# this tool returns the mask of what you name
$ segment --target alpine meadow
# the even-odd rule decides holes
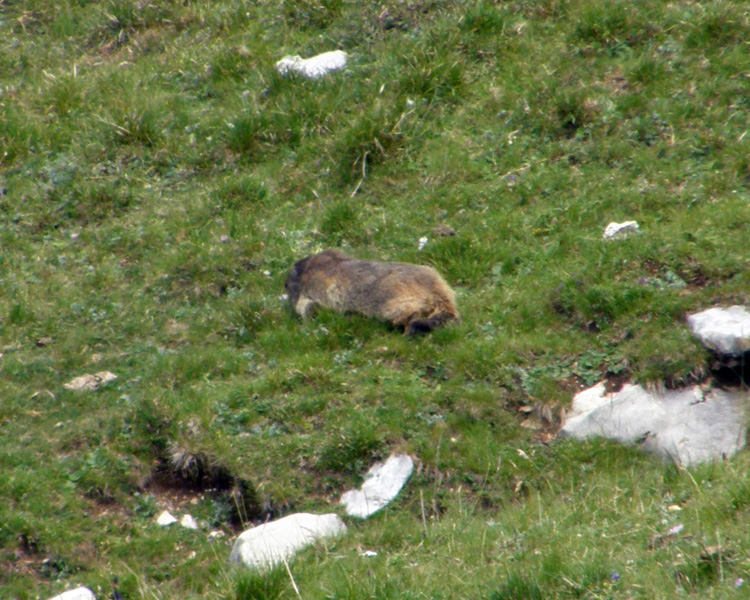
[[[750,582],[750,451],[687,469],[614,441],[564,439],[555,435],[575,393],[602,381],[666,390],[697,383],[748,388],[747,366],[727,368],[689,331],[685,315],[718,305],[750,305],[750,4],[742,0],[380,0],[0,0],[0,599],[43,600],[84,585],[100,600],[395,600],[730,599],[747,597]],[[460,319],[418,336],[367,316],[323,310],[301,320],[285,297],[285,282],[295,262],[329,248],[357,259],[431,266],[454,291]],[[276,568],[258,572],[228,561],[235,535],[255,525],[297,512],[339,513],[349,527],[346,535],[313,545]],[[417,466],[396,500],[367,520],[349,518],[338,504],[343,492],[361,485],[368,467],[394,453],[410,454]],[[310,57],[333,50],[346,51],[347,67],[314,80],[275,69],[284,56]],[[637,221],[640,231],[616,240],[601,239],[609,222]],[[157,525],[157,515],[193,515],[199,528]],[[77,377],[97,374],[89,390],[71,389]]]

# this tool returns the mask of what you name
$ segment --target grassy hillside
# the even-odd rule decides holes
[[[684,471],[618,445],[551,440],[556,421],[574,392],[603,378],[678,386],[706,379],[718,365],[685,328],[684,314],[716,304],[750,304],[750,8],[744,1],[438,0],[163,1],[4,0],[0,10],[0,598],[45,598],[82,584],[108,599],[117,589],[125,599],[284,598],[301,598],[481,598],[496,600],[579,598],[739,598],[748,591],[734,580],[750,578],[750,459],[746,453],[724,463]],[[299,258],[331,246],[357,257],[432,264],[456,290],[462,322],[427,336],[409,339],[386,325],[355,316],[326,313],[303,324],[281,300],[288,268]],[[351,522],[348,537],[303,553],[286,569],[260,576],[228,566],[230,538],[244,526],[295,511],[334,512],[341,492],[357,484],[370,463],[397,450],[417,456],[419,467],[397,502],[367,522]],[[306,56],[338,48],[350,54],[347,70],[318,81],[278,77],[273,64],[287,53]],[[166,506],[199,519],[201,531],[157,528],[153,517]],[[119,378],[96,392],[74,392],[62,386],[76,376],[110,370]],[[612,243],[600,239],[609,221],[638,220],[642,233]]]

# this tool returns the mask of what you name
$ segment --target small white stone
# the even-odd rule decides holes
[[[177,519],[166,510],[164,510],[156,519],[157,524],[161,526],[168,526],[173,524],[177,522]]]
[[[679,524],[670,529],[668,532],[668,535],[676,535],[683,531],[685,525]]]
[[[190,514],[186,514],[180,519],[180,524],[182,527],[194,530],[198,530],[198,525],[194,518]]]
[[[305,59],[298,56],[287,56],[283,58],[276,63],[276,68],[279,73],[284,76],[290,73],[298,73],[310,79],[317,79],[326,75],[331,72],[342,69],[346,66],[347,58],[346,52],[339,50],[324,53]]]
[[[603,235],[603,239],[607,239],[620,238],[639,231],[639,224],[635,221],[628,221],[621,223],[611,222],[606,228]]]
[[[92,591],[85,587],[80,587],[73,590],[66,591],[61,594],[49,599],[50,600],[96,600],[96,599]]]
[[[362,557],[373,557],[378,556],[378,553],[374,551],[368,550],[367,550],[359,554]]]
[[[412,458],[407,455],[393,455],[384,463],[375,463],[368,472],[360,489],[347,491],[342,496],[340,503],[344,505],[347,515],[367,518],[391,502],[398,494],[412,473],[414,465]]]
[[[427,244],[429,240],[428,239],[427,237],[420,237],[418,241],[418,250],[422,250]]]

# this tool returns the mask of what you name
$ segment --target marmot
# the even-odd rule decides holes
[[[411,264],[352,259],[339,250],[327,250],[296,262],[286,280],[285,285],[292,307],[303,318],[310,316],[317,305],[340,312],[354,312],[389,322],[398,327],[403,327],[406,335],[430,331],[448,321],[460,318],[455,305],[455,293],[433,268]]]

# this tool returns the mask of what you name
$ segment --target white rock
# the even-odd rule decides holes
[[[77,377],[62,386],[66,389],[77,391],[94,391],[102,387],[113,380],[117,379],[116,375],[110,372],[103,371],[95,374],[88,374]]]
[[[701,341],[704,345],[720,354],[737,356],[750,350],[750,313],[744,306],[734,306],[727,308],[714,308],[690,315],[687,318],[690,329]]]
[[[61,594],[49,599],[50,600],[96,600],[95,596],[92,591],[85,587],[80,587],[73,590],[66,591]]]
[[[611,222],[606,228],[603,234],[603,239],[610,239],[624,237],[632,233],[639,231],[639,224],[635,221],[627,221],[622,223]]]
[[[177,522],[177,519],[166,510],[164,510],[156,519],[157,524],[161,526],[168,526],[173,524]]]
[[[335,514],[315,515],[307,513],[298,513],[249,529],[238,536],[230,556],[231,561],[240,562],[249,567],[261,569],[270,567],[291,557],[299,550],[321,539],[343,534],[346,530],[346,526],[339,516]]]
[[[276,63],[276,68],[281,75],[284,76],[290,73],[298,73],[310,79],[317,79],[322,77],[330,72],[342,69],[346,66],[347,58],[346,52],[339,50],[324,53],[305,59],[298,56],[287,56],[283,58]]]
[[[688,465],[731,456],[746,444],[746,429],[743,406],[750,400],[750,393],[738,391],[709,390],[705,392],[697,386],[680,390],[671,390],[664,393],[652,393],[637,385],[626,385],[618,392],[606,394],[603,382],[577,395],[559,434],[577,438],[602,437],[626,443],[637,443],[647,450],[682,465]]]
[[[607,404],[611,401],[610,396],[606,394],[606,386],[605,382],[601,382],[593,387],[582,391],[575,396],[571,407],[566,416],[568,420],[581,415],[592,412],[598,408]]]
[[[366,518],[378,511],[392,501],[397,495],[412,473],[414,465],[412,458],[407,455],[393,455],[384,463],[377,463],[373,465],[366,475],[365,480],[360,489],[347,491],[342,496],[340,503],[344,505],[348,515]]]
[[[196,530],[198,529],[198,525],[194,518],[189,514],[185,514],[180,521],[180,525],[185,528]]]

